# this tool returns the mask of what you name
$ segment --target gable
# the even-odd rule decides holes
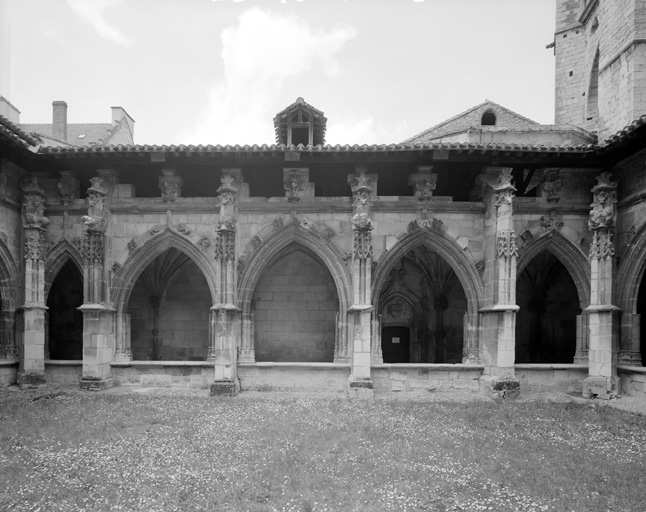
[[[538,123],[498,104],[488,100],[483,103],[476,106],[428,129],[403,142],[423,143],[433,141],[441,137],[458,133],[464,132],[473,127],[489,127],[518,129],[538,127]]]

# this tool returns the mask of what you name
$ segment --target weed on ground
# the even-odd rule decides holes
[[[244,399],[137,395],[89,395],[60,393],[40,400],[8,402],[0,406],[0,510],[31,511],[336,511],[644,511],[646,501],[646,417],[637,414],[571,403],[507,403],[475,402],[465,403],[295,398],[266,399],[261,397]]]

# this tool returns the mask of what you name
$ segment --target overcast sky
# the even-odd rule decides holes
[[[123,106],[135,120],[135,143],[274,144],[273,116],[300,97],[327,115],[327,143],[397,143],[488,99],[544,124],[554,122],[554,52],[545,48],[553,39],[555,0],[89,0],[0,0],[0,92],[21,111],[21,123],[51,122],[51,102],[58,99],[68,102],[68,122],[110,122],[110,106]]]

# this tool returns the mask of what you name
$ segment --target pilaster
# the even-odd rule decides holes
[[[210,333],[208,360],[215,362],[215,380],[211,387],[211,395],[235,395],[240,389],[237,375],[238,341],[241,337],[242,317],[241,312],[237,305],[236,242],[236,232],[238,212],[238,196],[242,182],[242,175],[239,169],[223,169],[221,183],[218,189],[218,203],[220,207],[220,217],[216,227],[215,255],[216,271],[216,304],[211,308]],[[245,355],[253,357],[253,353]]]
[[[376,193],[377,175],[368,175],[364,166],[357,168],[358,173],[347,176],[353,195],[353,212],[352,221],[353,239],[352,262],[353,304],[349,311],[348,320],[351,324],[353,340],[351,364],[351,374],[349,380],[349,396],[359,398],[371,398],[373,394],[373,383],[370,372],[372,332],[372,317],[373,311],[371,295],[372,261],[373,256],[371,208],[373,195]]]
[[[114,386],[110,364],[115,355],[116,345],[116,333],[115,310],[111,307],[109,299],[109,274],[105,267],[105,259],[107,238],[106,233],[110,218],[111,193],[118,182],[116,171],[109,169],[98,170],[99,177],[90,178],[91,187],[87,189],[87,198],[88,214],[82,218],[84,233],[80,250],[83,261],[84,289],[84,304],[78,308],[83,314],[83,367],[80,387],[89,390],[99,390]]]
[[[46,234],[49,219],[44,216],[46,195],[35,177],[31,177],[22,183],[23,201],[22,215],[24,244],[23,249],[25,302],[21,309],[22,324],[20,360],[18,376],[18,385],[23,389],[41,387],[46,384],[44,363],[45,355],[46,329],[45,319],[46,315],[45,286],[45,261],[48,248]]]
[[[485,239],[486,249],[486,289],[490,306],[482,309],[479,323],[482,341],[480,355],[484,370],[480,383],[481,391],[497,398],[513,398],[519,394],[519,382],[515,377],[514,369],[515,355],[515,336],[516,314],[519,308],[516,304],[516,265],[518,253],[516,242],[516,235],[513,229],[513,197],[516,190],[512,183],[511,168],[487,168],[483,178],[493,191],[486,194],[485,201],[487,206]]]
[[[597,184],[592,188],[593,198],[588,225],[592,235],[589,258],[591,269],[591,290],[590,305],[587,309],[589,338],[589,377],[584,381],[583,395],[587,397],[609,398],[620,392],[620,380],[617,375],[617,359],[619,346],[619,308],[612,304],[614,295],[614,287],[616,275],[616,265],[615,248],[613,240],[616,222],[616,194],[617,184],[611,181],[611,173],[603,172],[597,178]]]

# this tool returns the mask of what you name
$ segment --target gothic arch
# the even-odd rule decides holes
[[[483,301],[484,293],[482,280],[473,263],[465,254],[462,248],[451,238],[442,232],[419,229],[406,234],[388,251],[382,255],[373,274],[372,287],[372,295],[373,305],[378,309],[382,288],[389,274],[398,261],[414,248],[424,245],[436,252],[454,271],[466,295],[468,304],[468,312],[475,315]]]
[[[18,269],[8,249],[2,240],[0,240],[0,356],[10,357],[15,355],[15,324],[17,304],[19,299],[18,295],[20,283]]]
[[[275,262],[293,250],[303,248],[305,252],[321,263],[331,275],[336,287],[339,300],[339,307],[341,312],[347,311],[351,305],[350,300],[351,289],[348,271],[341,261],[341,255],[333,245],[327,243],[321,238],[314,235],[308,230],[293,222],[270,234],[250,257],[239,280],[239,301],[241,305],[248,304],[251,300],[255,289],[264,272]]]
[[[529,246],[524,246],[518,257],[517,264],[517,276],[520,276],[523,271],[531,261],[543,251],[546,250],[555,256],[564,266],[572,278],[576,287],[579,299],[580,307],[583,311],[588,306],[590,294],[590,267],[588,259],[585,256],[573,243],[560,233],[556,231],[551,231],[534,240]]]
[[[625,313],[637,313],[637,298],[639,293],[639,289],[646,270],[646,224],[644,224],[635,235],[631,243],[627,248],[622,258],[619,266],[617,275],[616,300],[616,305],[622,309]]]
[[[15,311],[18,299],[17,294],[20,282],[18,268],[5,244],[0,239],[0,297],[2,301],[0,305],[2,310]]]
[[[120,312],[128,302],[131,291],[138,277],[154,259],[168,249],[175,248],[190,258],[197,266],[205,277],[211,294],[212,302],[215,303],[216,292],[215,288],[216,278],[215,269],[204,253],[188,239],[169,229],[167,229],[161,233],[146,240],[142,245],[137,247],[128,257],[113,279],[112,292],[111,296],[115,305]]]
[[[48,253],[45,265],[45,295],[47,296],[53,282],[60,271],[68,261],[72,261],[81,276],[83,275],[83,260],[75,247],[68,240],[62,240]]]

